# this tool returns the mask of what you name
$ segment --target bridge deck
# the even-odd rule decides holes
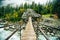
[[[29,17],[29,19],[27,23],[26,27],[23,34],[22,35],[21,40],[36,40],[36,35],[33,28],[31,17]]]

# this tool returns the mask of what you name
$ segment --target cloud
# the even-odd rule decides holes
[[[9,5],[7,4],[18,5],[18,6],[21,5],[23,2],[23,5],[26,1],[29,5],[30,4],[34,1],[36,3],[44,4],[48,1],[50,0],[4,0],[3,3],[3,5]]]

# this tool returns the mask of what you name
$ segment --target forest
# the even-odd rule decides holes
[[[9,21],[20,21],[21,19],[22,14],[27,10],[25,9],[32,9],[38,14],[44,15],[49,14],[50,14],[52,18],[52,13],[54,15],[55,13],[58,17],[59,20],[60,16],[60,0],[53,0],[53,2],[46,3],[46,5],[42,4],[44,5],[34,3],[33,1],[32,4],[28,4],[26,3],[23,5],[22,3],[21,6],[17,7],[19,6],[14,7],[10,6],[10,3],[9,5],[0,7],[0,20],[1,18]]]

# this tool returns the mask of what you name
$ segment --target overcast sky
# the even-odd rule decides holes
[[[46,4],[47,2],[49,2],[49,0],[4,0],[4,1],[2,1],[3,5],[11,4],[15,6],[15,5],[18,5],[18,6],[23,3],[24,4],[26,2],[30,4],[34,1],[35,3]],[[51,1],[51,0],[50,1]]]

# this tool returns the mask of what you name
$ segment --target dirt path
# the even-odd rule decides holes
[[[22,35],[21,40],[36,40],[36,35],[33,28],[31,17],[30,16],[26,26],[24,33]]]

